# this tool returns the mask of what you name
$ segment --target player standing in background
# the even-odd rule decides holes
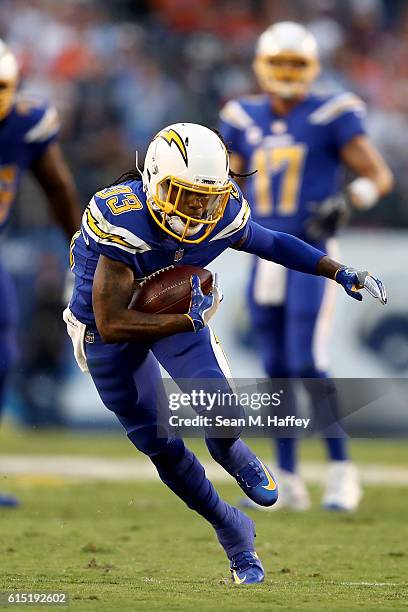
[[[68,239],[72,237],[80,222],[80,210],[73,180],[56,141],[59,129],[59,124],[56,110],[42,102],[17,93],[19,73],[17,61],[5,44],[0,39],[0,232],[5,228],[23,172],[29,169],[44,191],[52,211]],[[4,405],[6,380],[17,355],[15,333],[17,310],[14,289],[10,278],[0,260],[0,414]],[[19,503],[14,497],[0,493],[0,506],[14,506]]]
[[[197,391],[231,393],[231,374],[219,344],[207,324],[219,305],[221,294],[216,282],[209,296],[203,295],[198,276],[193,276],[190,308],[184,314],[150,314],[129,308],[136,282],[168,266],[191,265],[205,267],[228,248],[244,251],[310,274],[320,274],[337,281],[352,298],[362,300],[357,289],[365,288],[385,305],[386,297],[382,282],[366,273],[346,268],[295,237],[263,228],[251,220],[248,203],[230,176],[228,153],[224,144],[216,133],[201,125],[185,123],[172,125],[159,131],[148,147],[142,176],[132,170],[113,185],[95,194],[84,213],[81,228],[74,236],[71,248],[71,263],[75,278],[74,291],[64,316],[79,367],[90,373],[104,405],[115,413],[134,446],[150,458],[163,482],[190,507],[206,519],[213,527],[220,543],[229,558],[232,577],[236,584],[258,583],[264,579],[264,571],[254,549],[254,525],[250,518],[222,500],[205,474],[203,466],[181,439],[165,429],[163,421],[169,419],[169,405],[161,378],[159,362],[184,392]],[[211,455],[236,481],[251,500],[265,507],[273,506],[277,498],[277,487],[270,472],[241,439],[238,430],[219,438],[210,433],[206,434],[206,444]],[[207,408],[204,400],[196,411],[200,414]]]
[[[231,152],[231,167],[237,172],[258,170],[245,183],[254,219],[264,227],[290,233],[334,255],[336,248],[332,237],[347,211],[348,203],[360,209],[368,209],[392,189],[393,179],[388,166],[366,135],[363,122],[365,107],[361,99],[351,93],[321,96],[310,93],[310,89],[320,70],[316,40],[306,28],[293,22],[282,22],[269,27],[258,39],[253,67],[263,93],[228,102],[221,111],[221,132]],[[252,325],[257,334],[265,371],[270,378],[326,378],[328,369],[326,344],[334,305],[334,286],[324,279],[285,269],[274,263],[255,258],[249,287],[249,309]],[[341,436],[326,439],[330,465],[323,505],[329,509],[352,510],[358,506],[361,492],[355,468],[350,462],[345,439]],[[280,470],[280,505],[304,511],[310,506],[308,492],[297,472],[296,439],[282,438],[277,441],[278,466]],[[339,176],[343,165],[357,176],[343,190],[339,192]]]

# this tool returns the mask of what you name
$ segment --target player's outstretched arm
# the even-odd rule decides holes
[[[380,300],[383,305],[388,301],[383,283],[378,279],[367,272],[355,270],[333,260],[321,251],[301,240],[291,235],[266,229],[250,220],[246,235],[234,248],[250,253],[267,260],[275,262],[284,266],[298,271],[326,277],[339,283],[351,297],[361,301],[363,296],[357,291],[364,288],[374,297]]]
[[[93,307],[97,328],[104,342],[110,343],[134,341],[149,342],[171,335],[182,332],[192,331],[192,324],[190,319],[184,315],[156,314],[150,314],[128,309],[134,289],[134,278],[133,271],[125,264],[100,255],[93,282]]]

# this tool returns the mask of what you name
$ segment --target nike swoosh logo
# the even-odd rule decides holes
[[[263,463],[259,460],[262,467],[266,476],[268,481],[268,485],[262,485],[262,487],[266,490],[275,490],[277,486],[266,467],[265,467]]]
[[[232,572],[235,584],[242,584],[245,580],[246,578],[246,574],[241,580],[238,576],[235,570],[232,571]]]

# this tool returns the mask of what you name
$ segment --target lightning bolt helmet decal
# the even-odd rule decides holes
[[[160,132],[158,136],[166,141],[170,147],[174,143],[177,147],[187,167],[188,167],[188,163],[187,150],[185,143],[182,138],[173,128],[169,130]]]

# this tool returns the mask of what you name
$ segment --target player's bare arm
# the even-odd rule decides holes
[[[129,267],[122,263],[101,255],[98,262],[93,283],[93,306],[97,328],[104,342],[110,343],[136,341],[151,342],[163,337],[182,332],[192,331],[191,321],[185,315],[149,314],[128,309],[133,293],[135,284],[133,272]]]
[[[367,136],[363,135],[358,135],[350,140],[341,150],[341,158],[344,164],[356,174],[358,178],[353,181],[348,185],[347,190],[351,203],[358,208],[369,208],[377,203],[379,198],[385,196],[392,190],[394,182],[392,172],[379,152]]]
[[[78,204],[78,196],[73,179],[66,163],[63,158],[59,144],[55,142],[50,144],[41,156],[34,161],[31,167],[32,172],[46,194],[50,207],[57,221],[65,233],[69,240],[81,224],[80,211]]]

